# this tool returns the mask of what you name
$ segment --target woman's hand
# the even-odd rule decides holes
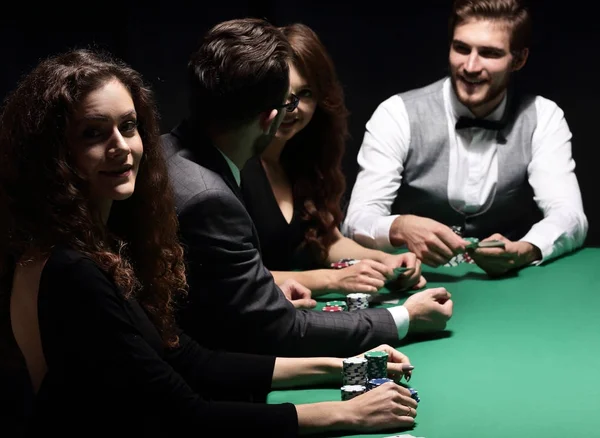
[[[368,351],[385,351],[388,355],[388,362],[387,366],[389,378],[399,381],[404,376],[407,382],[410,380],[414,366],[412,366],[408,357],[394,348],[386,344],[383,344]],[[356,357],[364,357],[364,353]]]
[[[393,270],[384,264],[373,260],[365,259],[353,265],[333,271],[334,280],[331,288],[341,293],[347,294],[354,293],[365,293],[374,294],[380,289],[384,287],[386,280],[393,274]]]
[[[347,405],[349,418],[354,419],[351,420],[353,429],[364,431],[372,431],[384,429],[388,429],[409,428],[414,426],[414,420],[417,414],[417,402],[412,398],[409,390],[393,382],[389,382],[345,402],[343,402]]]

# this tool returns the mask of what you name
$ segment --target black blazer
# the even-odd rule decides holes
[[[359,353],[383,343],[397,345],[399,341],[396,327],[390,312],[385,309],[372,309],[356,312],[325,313],[309,310],[298,310],[287,300],[262,262],[258,237],[253,222],[245,208],[239,188],[224,158],[208,139],[195,134],[185,121],[161,139],[174,192],[182,242],[184,246],[188,271],[189,294],[179,313],[179,325],[190,335],[208,348],[284,356],[328,356],[345,357]]]

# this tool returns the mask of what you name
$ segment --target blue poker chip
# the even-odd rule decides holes
[[[368,380],[367,385],[367,390],[370,390],[375,388],[385,383],[389,382],[393,382],[393,380],[388,378],[376,378]]]

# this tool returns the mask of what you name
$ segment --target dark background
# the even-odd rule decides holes
[[[204,31],[219,21],[250,16],[266,18],[278,26],[300,21],[313,28],[319,35],[331,54],[346,92],[346,103],[351,112],[350,123],[351,135],[344,161],[349,194],[357,172],[356,156],[364,131],[364,125],[378,104],[393,94],[430,83],[447,72],[447,19],[451,2],[428,0],[394,2],[393,6],[384,2],[372,1],[355,6],[334,4],[326,1],[303,0],[298,2],[268,1],[246,1],[197,2],[190,6],[178,1],[158,2],[153,6],[133,3],[89,2],[68,5],[57,2],[44,6],[16,6],[13,12],[0,17],[0,36],[3,64],[0,69],[0,98],[13,88],[20,76],[30,70],[40,58],[69,48],[95,45],[109,50],[139,70],[154,87],[161,112],[163,132],[171,129],[186,113],[185,74],[187,59]],[[584,1],[557,2],[541,1],[530,4],[534,22],[534,38],[528,63],[519,76],[519,82],[533,92],[553,100],[564,110],[573,135],[573,153],[577,166],[577,173],[590,226],[587,244],[600,245],[600,210],[595,200],[597,185],[595,181],[598,125],[594,121],[600,96],[596,68],[600,44],[600,30]]]

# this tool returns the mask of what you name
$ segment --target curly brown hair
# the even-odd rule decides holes
[[[342,171],[342,159],[345,152],[345,143],[348,137],[347,120],[349,113],[345,105],[343,88],[337,77],[333,61],[316,33],[304,24],[296,23],[281,28],[292,48],[293,54],[292,61],[297,70],[305,77],[317,101],[317,106],[312,119],[305,128],[287,142],[281,156],[281,162],[291,182],[295,201],[304,206],[301,218],[315,224],[306,230],[304,243],[320,263],[326,262],[329,249],[335,240],[334,230],[341,222],[343,215],[341,208],[341,200],[345,190],[345,178]]]
[[[158,116],[152,92],[138,72],[106,53],[79,49],[43,60],[19,84],[6,100],[0,117],[0,230],[0,276],[11,276],[16,262],[31,251],[40,251],[47,254],[54,245],[63,245],[79,251],[92,259],[115,280],[126,297],[135,297],[144,308],[159,331],[166,346],[177,346],[178,340],[174,317],[175,294],[187,289],[182,249],[177,238],[177,220],[165,162],[160,148]],[[139,169],[134,194],[126,200],[114,202],[107,226],[97,219],[99,215],[90,202],[88,183],[78,174],[67,146],[66,130],[76,107],[88,94],[115,78],[130,91],[138,119],[138,129],[145,148]]]

